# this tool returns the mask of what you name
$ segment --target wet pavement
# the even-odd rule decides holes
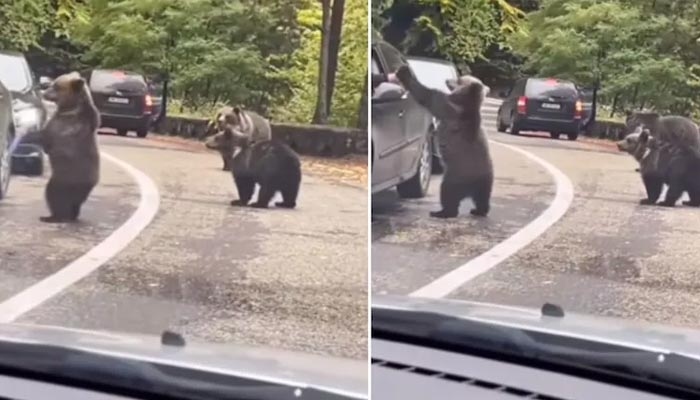
[[[101,134],[101,149],[147,174],[157,185],[162,202],[154,220],[127,248],[90,275],[18,319],[23,322],[112,331],[157,334],[168,328],[196,340],[269,346],[308,352],[364,359],[367,351],[367,194],[362,185],[341,184],[310,173],[304,174],[297,210],[236,208],[228,204],[237,195],[230,174],[220,170],[221,161],[216,153],[205,151],[201,145],[194,150],[149,139],[123,138]],[[139,200],[139,191],[130,176],[105,160],[103,180],[87,203],[81,225],[42,225],[37,219],[45,210],[42,193],[46,178],[14,178],[10,198],[0,204],[0,294],[4,299],[68,264],[107,236],[133,214]]]
[[[645,193],[633,158],[585,139],[577,141],[554,140],[542,135],[514,136],[496,132],[494,118],[497,105],[492,102],[485,106],[484,119],[491,139],[520,147],[551,163],[567,175],[574,185],[574,199],[565,216],[529,245],[492,269],[466,283],[450,294],[449,298],[538,307],[549,301],[573,311],[688,326],[699,327],[700,298],[696,295],[700,280],[700,210],[681,206],[672,209],[637,205]],[[550,203],[556,190],[553,178],[536,163],[506,148],[493,144],[491,148],[495,163],[496,177],[492,212],[485,221],[471,217],[467,212],[472,206],[468,200],[462,204],[462,215],[455,220],[441,221],[428,218],[428,211],[438,207],[439,176],[434,176],[429,197],[416,201],[398,201],[391,192],[373,198],[372,255],[372,289],[374,293],[409,294],[499,243],[537,217]]]

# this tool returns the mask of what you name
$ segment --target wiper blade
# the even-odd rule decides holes
[[[530,366],[578,375],[588,375],[592,373],[609,379],[613,377],[634,380],[636,385],[652,383],[657,386],[689,392],[694,396],[700,396],[700,386],[697,379],[697,373],[700,369],[700,362],[693,358],[673,353],[663,353],[554,334],[515,328],[431,312],[372,308],[372,337],[408,343],[450,351],[458,352]]]

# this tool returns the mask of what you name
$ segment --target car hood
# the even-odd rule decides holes
[[[89,351],[124,358],[161,363],[231,375],[256,378],[305,387],[313,387],[356,398],[367,398],[368,374],[367,361],[321,356],[263,347],[255,347],[206,343],[187,340],[187,344],[183,347],[161,346],[160,336],[140,335],[80,330],[51,326],[10,323],[12,324],[0,324],[0,341],[45,344]]]
[[[516,328],[538,331],[572,337],[660,352],[672,352],[700,359],[700,331],[694,329],[670,326],[610,317],[602,317],[568,312],[562,317],[543,316],[539,309],[506,306],[494,304],[465,301],[397,296],[373,295],[371,307],[390,308],[411,311],[419,311],[440,313],[456,317],[481,321]]]

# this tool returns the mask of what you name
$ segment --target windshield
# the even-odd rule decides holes
[[[700,26],[696,23],[700,2],[689,2],[687,8],[661,6],[659,2],[575,1],[491,2],[479,12],[473,7],[457,16],[442,12],[437,19],[432,4],[382,8],[376,23],[383,39],[406,54],[427,55],[438,61],[456,60],[476,78],[447,98],[427,89],[445,90],[444,79],[453,73],[447,64],[408,59],[418,83],[405,72],[400,78],[407,91],[407,99],[372,109],[371,263],[373,300],[390,295],[394,306],[419,311],[430,305],[449,316],[479,319],[493,324],[526,326],[619,343],[649,346],[700,358],[700,325],[695,304],[700,277],[700,131],[700,91],[693,88],[698,46],[685,47],[686,39],[700,37]],[[430,361],[385,351],[395,357],[384,361],[445,372],[438,354]],[[420,332],[421,315],[415,313],[413,323],[398,327],[409,337]],[[549,321],[540,310],[547,304],[558,311],[561,321]],[[682,363],[666,365],[671,375],[687,380]],[[633,369],[634,360],[620,356],[618,361]],[[684,31],[688,36],[668,38],[668,31]],[[664,20],[669,24],[651,27],[647,22]],[[413,346],[422,346],[424,340],[405,340]],[[396,332],[385,338],[401,340]],[[661,44],[647,38],[664,38]],[[459,351],[445,345],[444,351]],[[589,354],[580,354],[581,363]]]
[[[529,79],[526,86],[525,95],[534,97],[541,96],[576,96],[578,93],[576,86],[571,82],[554,79]]]
[[[457,71],[454,65],[441,62],[433,62],[422,60],[408,59],[408,62],[419,81],[429,88],[440,90],[444,92],[448,92],[450,91],[446,84],[446,80],[457,78]]]
[[[303,393],[284,387],[286,397],[261,387],[246,394],[213,392],[196,398],[333,398],[315,394],[315,388],[367,398],[368,344],[368,155],[365,147],[368,117],[368,51],[369,1],[363,0],[336,2],[330,41],[321,40],[321,2],[200,1],[46,0],[0,3],[0,50],[13,49],[19,57],[0,56],[0,78],[11,89],[25,87],[30,77],[20,61],[22,55],[41,80],[36,89],[45,107],[26,107],[8,115],[7,99],[0,99],[0,121],[14,121],[0,126],[0,322],[46,327],[41,339],[57,346],[81,346],[92,340],[108,348],[126,344],[130,352],[154,358],[179,354],[178,365],[194,369],[227,369],[224,373],[269,376],[272,381],[295,381]],[[87,380],[112,377],[81,357],[55,360],[60,364],[71,362]],[[3,336],[23,335],[0,324],[0,360],[14,361],[3,357]],[[184,343],[184,350],[161,345],[161,336],[166,330],[176,343]],[[111,371],[133,385],[129,371],[116,363]],[[178,390],[151,398],[173,398],[190,392]],[[196,386],[196,375],[180,384]],[[228,386],[237,380],[215,378]],[[320,58],[328,59],[320,74]],[[228,352],[211,349],[216,344]]]
[[[16,92],[23,92],[31,87],[31,75],[23,58],[16,56],[4,54],[0,53],[0,79],[5,86],[11,91]]]
[[[129,72],[117,71],[94,70],[90,77],[90,86],[92,90],[99,91],[130,90],[128,91],[143,91],[147,89],[145,78],[141,75]]]

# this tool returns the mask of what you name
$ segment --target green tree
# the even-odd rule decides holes
[[[346,0],[345,16],[342,28],[338,67],[335,88],[329,116],[329,123],[340,126],[356,126],[358,118],[358,107],[366,79],[367,63],[367,20],[368,6],[365,0]],[[302,37],[299,49],[294,53],[292,62],[285,72],[293,83],[292,95],[288,102],[280,102],[275,111],[275,119],[303,123],[307,123],[312,120],[315,110],[319,69],[318,61],[321,44],[321,36],[322,12],[320,4],[316,1],[310,1],[303,6],[298,15],[298,21],[302,31]]]
[[[172,94],[183,106],[193,111],[201,111],[203,106],[208,112],[219,103],[238,104],[266,113],[273,102],[290,94],[290,82],[280,71],[286,67],[297,44],[296,13],[297,1],[281,3],[270,0],[257,1],[197,0],[170,1],[165,0],[94,0],[90,3],[91,19],[75,26],[75,36],[82,43],[90,46],[84,58],[91,65],[103,67],[125,68],[151,75],[165,73],[172,77]]]
[[[611,115],[625,107],[652,107],[662,112],[690,113],[697,101],[698,74],[697,40],[699,36],[697,7],[684,9],[669,2],[596,1],[584,0],[544,0],[541,9],[528,14],[524,28],[510,36],[510,42],[517,53],[526,59],[526,69],[533,74],[554,76],[571,79],[583,85],[590,85],[601,82],[601,100],[611,108]]]
[[[18,51],[26,51],[39,45],[39,42],[47,32],[57,36],[66,35],[70,24],[76,19],[86,18],[81,2],[74,0],[5,0],[0,3],[0,48]]]

